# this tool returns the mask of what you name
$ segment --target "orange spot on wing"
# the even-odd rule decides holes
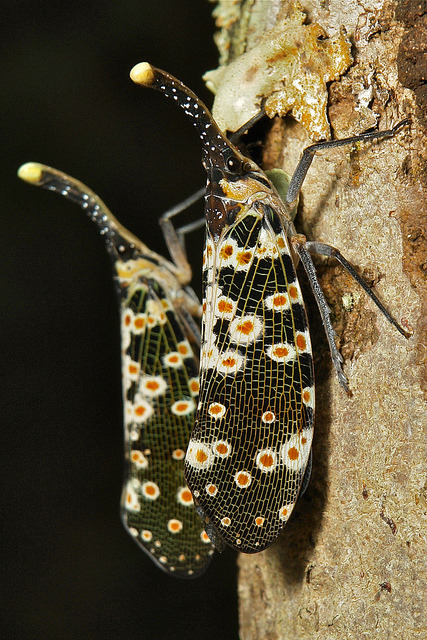
[[[285,347],[276,347],[273,352],[275,356],[279,358],[283,358],[287,356],[289,352],[287,348]]]
[[[278,307],[280,307],[286,305],[287,301],[287,297],[284,295],[280,294],[276,296],[275,296],[273,300],[273,306]]]
[[[226,245],[220,249],[220,257],[224,259],[227,259],[232,256],[234,250],[232,245]]]
[[[240,265],[246,265],[250,262],[252,257],[252,253],[250,251],[247,251],[243,252],[239,252],[237,255],[237,263]]]
[[[206,461],[208,457],[204,450],[200,449],[196,452],[196,456],[195,456],[198,463],[202,464]]]
[[[305,337],[301,334],[299,334],[296,339],[296,344],[299,349],[302,350],[306,349],[307,343]]]
[[[134,322],[135,327],[136,329],[140,329],[144,327],[146,322],[145,318],[136,318]]]
[[[228,313],[232,311],[233,309],[233,305],[229,302],[225,300],[220,300],[218,304],[218,309],[220,313]]]
[[[232,367],[236,365],[236,359],[232,357],[228,357],[223,360],[222,365],[228,367]]]
[[[245,486],[249,481],[249,479],[247,475],[242,473],[238,475],[237,480],[238,484],[242,486]]]
[[[237,325],[236,330],[241,332],[241,333],[245,335],[249,335],[254,329],[254,323],[249,320],[244,321],[244,322]]]
[[[288,457],[292,460],[297,460],[299,456],[299,451],[295,447],[291,447],[288,452]]]
[[[148,381],[146,384],[146,388],[152,391],[156,391],[159,387],[160,386],[158,382],[156,381]]]
[[[217,445],[216,448],[217,453],[221,454],[225,454],[228,452],[228,448],[226,444],[222,443],[221,443]]]
[[[135,408],[135,414],[139,416],[143,416],[146,412],[147,411],[146,407],[140,405],[136,407]]]
[[[296,286],[292,285],[289,288],[289,293],[292,299],[298,299],[298,290]]]
[[[190,491],[188,490],[184,490],[181,494],[181,499],[185,502],[191,502],[192,500],[192,496]]]
[[[267,454],[263,454],[260,458],[260,463],[265,467],[270,467],[274,464],[274,460],[272,456],[271,455],[266,453]]]
[[[146,491],[147,495],[154,495],[155,493],[156,492],[154,487],[150,485],[147,485],[145,488],[145,493]]]
[[[219,405],[213,405],[210,409],[210,413],[214,415],[218,415],[222,411],[222,407]]]

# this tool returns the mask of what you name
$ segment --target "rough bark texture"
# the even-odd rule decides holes
[[[296,226],[309,238],[333,244],[374,284],[379,295],[397,319],[415,332],[407,341],[379,313],[357,286],[335,264],[321,265],[319,274],[330,305],[353,396],[347,398],[329,365],[329,355],[316,312],[310,312],[316,364],[317,403],[312,482],[300,500],[281,538],[263,553],[238,558],[241,640],[332,639],[421,639],[427,637],[424,603],[426,599],[425,544],[426,488],[425,484],[426,368],[426,161],[425,134],[422,130],[425,107],[425,3],[403,0],[399,2],[334,0],[301,2],[311,21],[319,22],[330,36],[343,25],[352,41],[355,62],[346,75],[330,87],[329,117],[335,137],[344,137],[372,126],[378,118],[380,128],[387,128],[411,113],[413,122],[393,139],[369,145],[323,152],[313,163],[303,189]],[[292,174],[301,150],[310,143],[303,128],[289,118],[275,121],[265,145],[264,166],[282,166]],[[247,8],[276,17],[282,3],[272,0],[241,2],[247,26]],[[249,37],[256,41],[256,29],[252,23]],[[242,37],[242,27],[232,29]],[[314,306],[309,293],[307,299],[310,308]],[[228,50],[240,50],[235,43]]]

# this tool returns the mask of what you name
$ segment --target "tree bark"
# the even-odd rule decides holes
[[[338,342],[353,395],[349,399],[339,386],[310,292],[307,296],[316,368],[316,418],[312,480],[279,540],[263,553],[238,557],[241,640],[363,639],[419,639],[427,637],[424,603],[427,595],[425,527],[426,501],[425,470],[426,310],[426,140],[422,133],[426,109],[425,70],[426,2],[367,0],[363,3],[348,0],[308,1],[301,5],[311,23],[318,22],[330,36],[344,26],[353,46],[354,63],[343,77],[329,85],[329,117],[334,137],[346,137],[376,124],[384,130],[410,114],[413,121],[392,139],[376,143],[323,151],[314,161],[303,187],[296,225],[310,239],[335,245],[369,280],[393,315],[415,333],[407,341],[393,328],[347,275],[332,262],[318,266],[322,285],[330,305]],[[220,2],[216,12],[223,29],[218,39],[224,63],[254,45],[266,27],[272,27],[288,3],[275,0],[242,1],[233,6],[238,15],[224,19],[225,2]],[[264,167],[280,166],[292,174],[302,149],[311,142],[302,126],[290,118],[276,119],[265,142]]]

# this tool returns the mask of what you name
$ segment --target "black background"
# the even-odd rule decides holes
[[[212,100],[201,79],[202,72],[217,66],[217,52],[213,42],[212,5],[204,0],[158,0],[43,3],[18,1],[2,6],[1,137],[1,395],[2,554],[1,638],[38,639],[222,639],[237,639],[236,560],[231,550],[215,556],[207,573],[195,582],[174,580],[161,572],[137,547],[121,526],[118,509],[122,479],[122,422],[118,319],[108,259],[97,230],[76,206],[54,195],[20,182],[16,177],[17,166],[29,160],[44,162],[79,178],[100,195],[122,223],[158,252],[166,252],[157,224],[158,215],[200,187],[205,179],[198,140],[184,114],[160,95],[135,86],[127,75],[134,64],[145,59],[179,77],[209,104]],[[190,238],[197,288],[203,234]]]

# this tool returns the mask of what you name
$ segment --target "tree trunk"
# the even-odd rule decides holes
[[[324,151],[315,159],[303,186],[296,227],[310,239],[335,245],[373,285],[393,315],[415,333],[408,341],[393,328],[347,275],[333,263],[319,264],[319,275],[331,309],[338,341],[353,394],[349,399],[340,387],[330,364],[329,354],[311,295],[307,296],[316,360],[316,423],[312,479],[279,540],[263,553],[239,556],[239,585],[241,640],[308,639],[425,639],[427,623],[423,608],[427,593],[425,529],[426,498],[425,479],[425,412],[426,278],[426,141],[422,134],[427,100],[422,51],[426,41],[427,21],[425,2],[368,0],[362,4],[348,0],[302,2],[309,23],[319,23],[330,37],[344,26],[353,46],[354,63],[344,75],[329,86],[328,116],[335,137],[346,137],[378,123],[382,130],[411,115],[413,121],[391,140]],[[235,3],[233,16],[226,0],[217,6],[218,25],[224,27],[218,38],[223,64],[255,45],[264,31],[282,19],[289,3],[267,0]],[[302,149],[311,142],[304,127],[290,118],[275,119],[264,146],[264,167],[280,166],[292,174]]]

